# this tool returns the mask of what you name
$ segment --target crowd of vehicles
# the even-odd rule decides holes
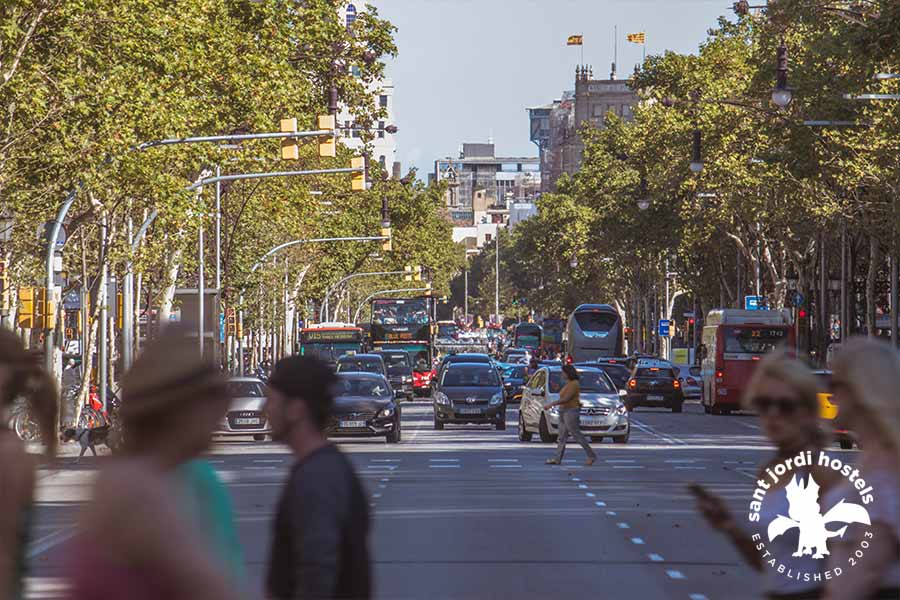
[[[741,409],[741,397],[760,358],[778,348],[794,348],[794,327],[781,312],[716,309],[708,314],[696,355],[697,364],[676,364],[654,356],[624,353],[624,330],[621,315],[609,304],[581,304],[565,320],[547,317],[540,322],[511,323],[505,335],[497,330],[473,331],[452,321],[434,322],[431,297],[374,299],[368,328],[346,323],[325,323],[301,329],[299,353],[332,363],[341,381],[336,412],[327,432],[334,436],[384,436],[389,443],[401,440],[401,401],[429,397],[434,413],[434,429],[441,430],[448,424],[487,424],[504,431],[507,407],[518,403],[518,438],[525,443],[537,434],[544,443],[556,440],[560,412],[543,407],[557,398],[563,384],[562,364],[574,364],[581,375],[581,428],[594,442],[607,438],[625,444],[630,436],[629,413],[641,407],[664,408],[680,414],[685,401],[698,400],[707,414],[724,414]],[[233,378],[229,384],[234,402],[215,435],[251,435],[258,441],[270,433],[263,409],[264,401],[262,382],[256,378]],[[820,395],[821,415],[843,448],[853,447],[854,435],[843,426],[827,391]],[[829,371],[816,371],[826,390],[830,384]]]

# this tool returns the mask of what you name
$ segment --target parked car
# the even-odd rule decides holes
[[[636,361],[627,384],[628,388],[625,403],[629,412],[640,406],[671,408],[673,413],[681,413],[684,399],[680,383],[676,375],[674,366],[666,360],[642,358]]]
[[[213,436],[252,436],[257,441],[264,441],[272,432],[264,411],[266,399],[264,392],[263,383],[260,379],[252,377],[235,377],[228,380],[226,386],[227,391],[232,399],[228,410],[213,433]]]
[[[441,430],[446,423],[467,424],[493,424],[497,430],[506,430],[506,401],[501,379],[493,364],[454,362],[443,368],[433,395],[434,429]]]
[[[618,443],[626,443],[630,435],[629,416],[620,392],[602,369],[590,366],[578,366],[581,408],[580,415],[580,428],[585,435],[598,442],[607,437]],[[539,369],[529,379],[524,389],[519,414],[518,432],[520,441],[526,442],[531,440],[534,433],[538,433],[541,441],[547,443],[556,441],[559,428],[559,408],[544,409],[546,404],[559,399],[559,394],[565,382],[561,366],[551,366]]]
[[[856,435],[849,431],[841,421],[839,413],[839,407],[830,401],[832,397],[831,384],[832,374],[830,370],[816,370],[813,374],[820,380],[823,391],[818,394],[819,406],[819,414],[821,419],[826,422],[834,437],[842,449],[851,449],[856,441]]]
[[[336,363],[336,372],[340,373],[355,372],[359,372],[379,374],[387,378],[388,374],[385,362],[381,356],[377,354],[357,354],[340,356]]]
[[[338,383],[332,415],[326,429],[326,434],[330,437],[346,437],[350,436],[369,437],[385,436],[387,443],[398,443],[401,439],[401,407],[396,401],[390,384],[383,375],[363,372],[340,372],[338,376]]]
[[[517,403],[521,401],[525,378],[526,366],[519,364],[507,364],[501,363],[500,366],[504,389],[506,396],[507,402],[513,403]]]
[[[409,400],[413,400],[413,370],[409,354],[404,350],[397,349],[395,350],[381,350],[374,353],[382,357],[386,366],[388,379],[396,394],[402,395]]]

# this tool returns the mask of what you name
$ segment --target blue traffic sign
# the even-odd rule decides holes
[[[660,337],[669,337],[670,333],[670,321],[665,319],[660,319],[658,327],[658,333]]]
[[[765,305],[764,298],[761,296],[745,296],[745,310],[765,310]]]

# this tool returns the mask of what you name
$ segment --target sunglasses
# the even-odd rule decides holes
[[[753,404],[760,414],[767,414],[774,409],[778,415],[792,415],[799,409],[799,403],[795,398],[785,397],[774,398],[765,396],[754,397]]]

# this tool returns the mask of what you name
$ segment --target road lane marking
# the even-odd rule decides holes
[[[576,482],[580,482],[581,480],[580,478],[576,477],[572,477],[572,481]]]
[[[610,463],[633,463],[637,461],[633,459],[632,459],[607,459],[603,462]]]
[[[618,514],[614,511],[606,511],[606,514],[610,516],[615,516]]]
[[[618,524],[617,522],[617,527],[621,529],[630,529],[630,525],[627,523],[623,522],[619,522]]]
[[[630,420],[631,424],[637,427],[642,431],[658,438],[671,444],[680,445],[686,445],[687,442],[658,432],[652,427],[632,417]]]
[[[285,459],[254,459],[253,462],[258,463],[283,463]]]
[[[667,459],[663,461],[665,462],[663,463],[692,463],[697,462],[697,459]]]
[[[642,538],[638,537],[633,537],[635,538],[631,538],[631,542],[636,545],[644,545],[644,541]]]
[[[583,484],[579,484],[578,487],[580,489],[588,489],[588,485],[581,483]]]
[[[369,462],[379,463],[395,463],[400,462],[401,459],[379,459],[373,458],[369,460],[371,461]]]
[[[677,570],[666,570],[666,573],[670,578],[675,579],[681,580],[686,579],[685,575],[679,571]]]
[[[591,492],[587,492],[586,495],[586,497],[592,498],[595,497],[595,494]]]
[[[596,501],[595,504],[596,506],[601,507],[605,507],[606,505],[606,503],[602,501]]]
[[[277,468],[273,466],[248,466],[243,468],[251,470],[273,470]]]
[[[456,464],[432,464],[434,465],[429,465],[429,468],[435,469],[436,468],[460,468],[460,465]]]
[[[27,557],[32,559],[44,553],[54,547],[74,537],[76,533],[76,527],[72,526],[68,526],[45,536],[34,541],[29,544],[27,550]]]
[[[388,482],[389,480],[389,478],[381,478],[380,481],[383,482]]]
[[[736,421],[736,423],[747,428],[749,428],[757,431],[761,431],[761,430],[760,426],[754,424],[742,422],[743,421]]]
[[[708,598],[706,595],[697,593],[691,593],[693,594],[689,594],[689,600],[708,600]]]
[[[676,465],[674,468],[677,470],[704,470],[707,468],[704,466],[682,466]]]
[[[615,469],[641,469],[646,468],[642,465],[613,465],[614,470]]]
[[[647,555],[650,560],[654,562],[664,562],[664,558],[660,555],[658,554],[652,553]]]
[[[432,458],[428,460],[431,462],[459,462],[459,458]]]
[[[373,493],[372,496],[374,498],[378,498],[382,497],[382,494],[380,493]]]
[[[518,464],[500,464],[496,465],[490,465],[490,468],[523,468],[523,466]]]
[[[504,458],[502,459],[488,459],[489,464],[490,463],[499,463],[514,462],[518,462],[518,459],[508,459]]]

